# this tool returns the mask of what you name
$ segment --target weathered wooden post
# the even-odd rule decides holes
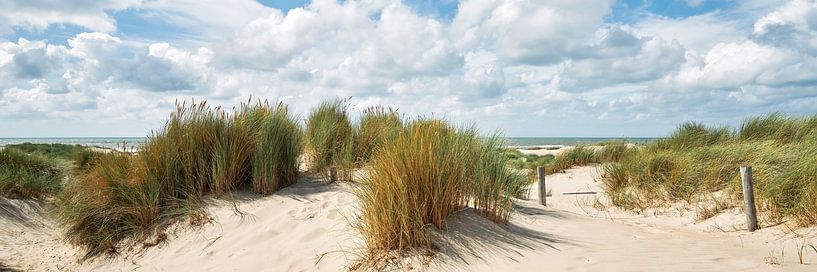
[[[546,202],[547,192],[546,187],[545,172],[545,168],[541,166],[537,167],[537,175],[539,186],[539,192],[540,204],[546,206],[547,200]]]
[[[758,225],[757,221],[755,201],[754,197],[752,177],[752,168],[749,166],[741,166],[740,171],[742,183],[742,189],[744,198],[747,221],[747,227],[749,232],[754,231],[758,229]]]
[[[337,179],[337,170],[335,166],[330,166],[329,171],[330,178],[330,182],[335,182]]]

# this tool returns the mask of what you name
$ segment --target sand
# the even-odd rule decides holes
[[[555,156],[563,152],[572,148],[574,148],[571,146],[554,146],[551,148],[534,149],[530,149],[520,148],[515,150],[517,150],[524,154],[529,155],[536,155],[538,156],[551,155]]]
[[[517,201],[517,209],[508,225],[499,226],[466,210],[452,217],[445,232],[432,232],[440,251],[430,260],[406,260],[401,270],[438,271],[772,271],[817,271],[817,253],[808,253],[805,258],[808,265],[798,264],[795,242],[809,238],[797,238],[782,225],[768,226],[754,233],[736,230],[741,228],[742,215],[735,209],[705,221],[696,222],[693,213],[669,212],[638,215],[599,205],[595,201],[606,202],[596,179],[596,167],[581,167],[547,177],[552,196],[547,207],[539,206],[535,187],[531,193],[532,199]],[[32,271],[343,271],[355,261],[361,246],[361,237],[348,225],[355,214],[354,184],[344,182],[328,184],[305,177],[296,184],[267,197],[244,195],[236,196],[237,209],[228,201],[214,200],[209,210],[214,222],[200,228],[180,227],[170,231],[168,241],[147,249],[131,249],[114,258],[98,258],[80,263],[76,262],[82,253],[59,239],[59,230],[35,208],[15,209],[27,203],[3,200],[6,207],[25,217],[12,219],[7,213],[0,217],[0,265]],[[801,236],[814,238],[809,242],[817,243],[815,228],[796,229]],[[598,192],[598,195],[563,195],[564,192]]]

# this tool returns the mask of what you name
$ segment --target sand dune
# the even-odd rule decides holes
[[[728,232],[707,228],[707,224],[723,224],[728,221],[739,227],[741,217],[732,215],[736,210],[703,222],[695,222],[691,214],[636,215],[610,209],[595,210],[596,195],[562,195],[566,192],[589,191],[600,192],[593,167],[583,167],[547,177],[552,193],[548,208],[538,205],[536,188],[531,194],[534,199],[517,201],[517,208],[509,225],[499,226],[466,210],[451,218],[446,232],[432,232],[440,249],[432,259],[411,259],[403,261],[402,269],[437,271],[771,271],[815,271],[816,265],[798,265],[791,233],[787,236],[781,226],[766,228],[754,233],[739,231]],[[59,240],[59,233],[52,223],[40,214],[41,207],[33,203],[4,200],[0,236],[0,264],[23,270],[44,271],[342,271],[355,262],[362,240],[348,224],[355,215],[355,202],[352,183],[327,183],[305,178],[298,183],[267,197],[236,195],[236,206],[225,200],[214,200],[209,209],[214,222],[200,228],[180,227],[169,231],[169,241],[147,249],[133,248],[113,258],[99,258],[79,263],[80,252]],[[811,253],[805,260],[817,264],[817,254]],[[812,229],[800,229],[804,233],[814,233]]]

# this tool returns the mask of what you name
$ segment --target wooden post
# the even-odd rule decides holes
[[[545,168],[541,166],[540,166],[538,167],[537,168],[537,175],[539,186],[539,192],[540,204],[546,206],[547,201],[546,200],[547,194],[545,176]]]
[[[330,166],[329,170],[330,178],[330,182],[335,182],[337,179],[337,170],[335,166]]]
[[[745,205],[746,214],[747,220],[747,227],[750,232],[757,230],[758,226],[756,213],[756,209],[754,197],[752,177],[752,168],[749,166],[741,166],[740,169],[742,183],[742,187]]]

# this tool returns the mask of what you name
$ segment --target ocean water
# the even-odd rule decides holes
[[[507,147],[508,146],[521,147],[546,146],[574,146],[580,144],[594,144],[613,141],[626,141],[634,143],[646,143],[655,140],[659,138],[640,137],[634,138],[612,137],[505,137]]]
[[[95,146],[109,148],[119,148],[123,147],[123,143],[127,147],[138,147],[147,139],[143,137],[55,137],[51,138],[45,137],[38,137],[36,138],[0,138],[0,147],[10,144],[16,144],[29,142],[30,143],[44,143],[51,144],[56,143],[74,145],[76,144],[88,146]]]
[[[123,143],[130,147],[138,147],[147,139],[143,137],[56,137],[52,138],[0,138],[0,147],[10,144],[15,144],[27,142],[36,143],[46,143],[77,144],[91,146],[96,146],[110,148],[121,148]],[[599,137],[506,137],[506,146],[524,147],[543,146],[568,146],[580,144],[592,144],[611,141],[619,141],[624,140],[635,143],[645,143],[658,138],[633,138]]]

